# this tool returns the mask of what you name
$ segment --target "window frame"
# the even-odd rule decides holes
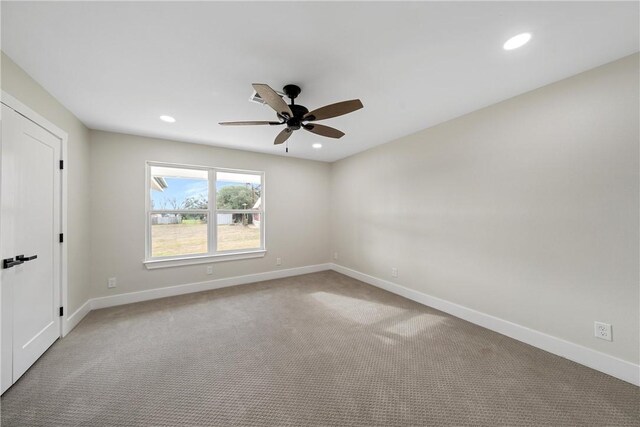
[[[154,161],[146,161],[145,166],[145,255],[143,263],[147,269],[181,266],[264,257],[266,253],[265,190],[265,171],[258,171],[164,162]],[[171,213],[202,214],[207,215],[207,254],[180,255],[159,257],[152,257],[151,251],[152,247],[151,216],[155,213]],[[160,167],[171,167],[175,168],[203,170],[207,171],[208,181],[208,209],[151,209],[151,170],[153,166]],[[260,248],[252,249],[217,251],[217,216],[219,214],[230,213],[260,214]],[[248,174],[260,176],[261,200],[260,209],[217,209],[217,193],[216,186],[218,172]]]

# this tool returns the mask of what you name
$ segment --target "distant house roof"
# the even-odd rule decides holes
[[[261,198],[260,196],[252,208],[253,209],[259,209],[261,205]]]

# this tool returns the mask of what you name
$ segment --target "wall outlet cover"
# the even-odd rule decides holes
[[[213,266],[207,266],[206,273],[207,271],[207,275],[212,275],[213,273]]]
[[[594,334],[597,338],[609,341],[612,341],[612,326],[609,324],[601,322],[594,322]]]
[[[115,288],[117,283],[117,279],[115,277],[111,277],[109,278],[108,279],[108,288]]]
[[[278,265],[278,266],[282,264],[282,261],[280,257],[277,257],[276,260],[276,265]]]

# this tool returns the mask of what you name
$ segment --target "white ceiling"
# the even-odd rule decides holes
[[[267,83],[278,91],[287,83],[299,84],[303,90],[297,102],[311,109],[341,100],[360,98],[366,108],[355,113],[322,122],[347,133],[340,141],[298,131],[290,139],[290,156],[332,161],[431,126],[638,51],[638,2],[534,2],[326,3],[109,2],[2,2],[2,50],[91,128],[187,141],[285,155],[283,147],[272,143],[280,127],[220,127],[217,122],[232,120],[275,120],[275,115],[268,107],[248,102],[252,82]],[[519,50],[505,52],[501,46],[508,37],[525,31],[533,33],[532,41]],[[157,118],[164,113],[176,117],[177,123],[167,124]],[[315,141],[324,144],[320,151],[310,148]]]

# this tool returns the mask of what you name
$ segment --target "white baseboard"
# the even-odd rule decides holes
[[[79,308],[72,314],[65,318],[63,318],[62,331],[62,337],[66,336],[91,310],[91,300],[88,300]]]
[[[149,290],[114,295],[90,299],[71,315],[63,321],[63,337],[67,335],[88,313],[92,310],[173,296],[251,283],[294,276],[328,270],[331,268],[331,264],[319,264],[294,268],[277,270],[261,273],[217,279],[201,282],[157,288]]]
[[[591,368],[640,387],[640,366],[615,357],[508,321],[411,289],[392,282],[368,275],[337,264],[331,264],[331,269],[335,271],[422,304],[436,309],[504,335]]]
[[[217,279],[201,282],[173,286],[165,287],[142,291],[95,298],[91,300],[91,309],[97,309],[133,303],[167,297],[221,288],[262,281],[306,274],[331,269],[330,264],[320,264],[288,269],[277,270],[261,273]]]

